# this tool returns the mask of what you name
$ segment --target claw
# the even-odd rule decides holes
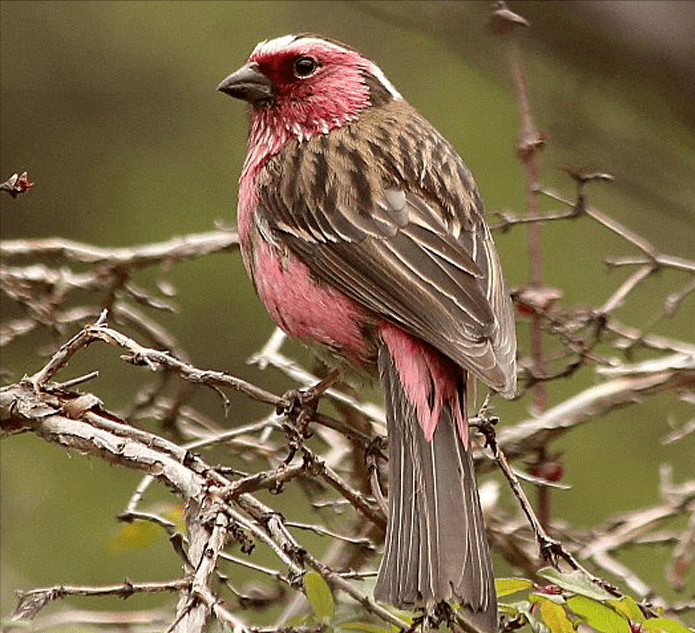
[[[282,403],[277,406],[276,411],[278,415],[285,415],[286,421],[282,426],[288,437],[289,452],[283,463],[289,464],[304,440],[310,438],[312,433],[308,431],[308,425],[312,417],[316,412],[320,396],[336,382],[339,374],[338,370],[333,370],[317,384],[304,390],[294,388],[283,394]]]
[[[339,376],[339,372],[337,369],[329,372],[326,377],[314,385],[304,390],[295,388],[287,391],[283,396],[283,404],[279,404],[276,410],[279,415],[285,415],[289,418],[298,418],[304,411],[315,412],[317,407],[320,396],[336,382]]]

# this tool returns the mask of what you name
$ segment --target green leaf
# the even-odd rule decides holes
[[[519,609],[518,607],[519,603],[511,603],[513,604],[499,602],[498,605],[498,610],[502,613],[509,615],[513,617],[519,613]]]
[[[135,521],[121,523],[108,542],[108,547],[110,551],[117,553],[145,548],[164,536],[164,532],[160,526],[150,521],[136,520]],[[185,524],[183,516],[183,507],[177,504],[169,503],[157,503],[144,508],[149,512],[160,515],[173,523],[180,532],[185,533]]]
[[[549,567],[539,570],[538,575],[559,587],[594,600],[603,601],[610,599],[612,596],[600,587],[595,584],[581,572],[577,571],[570,573],[562,573],[552,568]]]
[[[355,631],[367,633],[391,633],[391,629],[371,623],[361,622],[347,622],[341,624],[339,628],[340,630]]]
[[[643,622],[641,626],[643,631],[652,631],[656,633],[690,633],[688,628],[673,620],[665,618],[655,618],[653,619],[649,619]]]
[[[582,618],[590,626],[603,633],[630,633],[630,628],[627,620],[608,607],[596,601],[580,595],[567,598],[567,603],[571,611]]]
[[[528,598],[530,602],[538,603],[542,600],[548,600],[556,604],[563,605],[567,602],[564,596],[560,594],[543,594],[534,592],[529,594]]]
[[[543,622],[535,610],[532,610],[530,603],[526,603],[527,608],[521,608],[520,612],[525,616],[528,623],[534,633],[550,633],[548,627]]]
[[[642,623],[645,619],[639,607],[633,598],[629,596],[625,596],[619,600],[613,599],[608,600],[607,604],[611,605],[617,612],[622,614],[633,623]]]
[[[332,619],[335,611],[335,606],[333,598],[329,588],[322,576],[316,572],[310,571],[305,574],[303,579],[306,596],[313,610],[316,617],[319,621],[323,621]]]
[[[563,607],[550,600],[542,598],[538,601],[539,607],[539,614],[544,623],[548,626],[553,633],[574,633],[575,630]]]
[[[495,589],[498,598],[531,588],[533,585],[532,581],[522,578],[499,578],[495,580]]]
[[[174,523],[180,532],[185,533],[186,529],[183,506],[179,504],[168,503],[163,506],[162,513],[164,517]]]
[[[131,523],[122,523],[118,526],[116,531],[109,540],[108,545],[109,550],[118,553],[144,548],[155,542],[163,533],[159,526],[148,521],[135,521]]]

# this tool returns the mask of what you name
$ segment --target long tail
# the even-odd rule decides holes
[[[395,338],[392,333],[379,347],[378,366],[385,395],[389,442],[389,516],[384,553],[375,590],[376,599],[403,608],[424,604],[430,606],[440,601],[452,598],[461,605],[464,617],[485,631],[497,632],[497,605],[488,546],[472,463],[464,430],[457,428],[465,425],[465,372],[429,347],[401,332]],[[438,418],[429,423],[431,440],[426,437],[427,421],[423,419],[423,408],[425,412]]]

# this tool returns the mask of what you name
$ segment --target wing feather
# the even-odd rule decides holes
[[[335,287],[369,311],[422,338],[495,389],[509,395],[514,392],[516,343],[511,303],[491,237],[483,219],[482,203],[469,172],[452,147],[410,105],[399,99],[365,111],[359,120],[303,142],[293,141],[267,163],[257,211],[277,239],[305,263],[316,278]],[[374,141],[390,139],[395,157]]]

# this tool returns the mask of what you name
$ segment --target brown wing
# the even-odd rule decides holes
[[[423,339],[506,396],[514,393],[516,343],[511,303],[491,236],[482,216],[482,204],[471,175],[452,147],[412,108],[400,100],[364,112],[359,121],[301,143],[291,142],[267,166],[260,190],[258,216],[276,238],[305,263],[316,278],[330,284],[367,309]]]

